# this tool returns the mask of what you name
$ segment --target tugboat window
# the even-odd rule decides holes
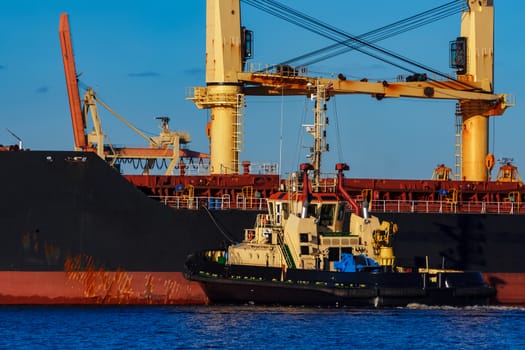
[[[321,206],[320,220],[320,224],[324,226],[327,226],[332,225],[334,217],[335,208],[335,204],[325,204]]]
[[[275,214],[275,221],[277,226],[281,226],[281,217],[282,203],[276,203]]]
[[[316,216],[317,212],[316,214],[317,205],[313,204],[310,204],[308,207],[308,213],[307,211],[308,216]]]
[[[345,208],[344,205],[340,205],[338,211],[338,215],[337,220],[341,221],[342,219],[343,221],[344,216],[344,212]]]
[[[341,256],[340,249],[338,248],[332,247],[328,249],[328,257],[329,261],[339,261]]]
[[[282,215],[285,220],[288,219],[289,213],[289,208],[287,203],[282,203]]]
[[[308,242],[308,234],[306,233],[300,233],[300,242],[305,243],[303,242]]]

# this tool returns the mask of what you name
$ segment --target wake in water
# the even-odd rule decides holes
[[[433,310],[463,310],[484,311],[488,311],[486,312],[493,311],[501,312],[508,311],[521,311],[525,312],[525,305],[508,306],[492,305],[467,306],[463,307],[445,306],[429,306],[415,303],[411,303],[404,307],[397,309],[410,309]]]

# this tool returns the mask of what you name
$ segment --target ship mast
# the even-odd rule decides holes
[[[242,63],[243,59],[240,18],[240,1],[229,1],[207,0],[206,8],[206,87],[198,87],[194,89],[194,96],[190,97],[198,108],[210,109],[210,122],[208,128],[208,134],[210,141],[210,174],[237,174],[239,170],[239,155],[242,143],[241,124],[242,111],[244,106],[244,96],[241,91],[241,85],[238,80],[237,73],[242,71]]]

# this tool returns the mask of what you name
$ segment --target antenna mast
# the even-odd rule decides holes
[[[312,99],[315,98],[314,117],[314,126],[308,128],[308,132],[314,137],[314,146],[311,150],[312,154],[309,154],[314,171],[313,184],[314,189],[318,189],[320,182],[322,153],[328,151],[329,147],[326,141],[326,127],[328,124],[328,119],[326,115],[327,108],[325,103],[328,99],[326,93],[327,87],[318,81],[316,83],[316,92]]]
[[[18,145],[20,150],[24,149],[22,147],[23,144],[22,139],[10,130],[7,127],[6,129],[14,138],[18,140]]]

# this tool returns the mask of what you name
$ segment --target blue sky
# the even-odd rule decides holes
[[[192,138],[191,149],[207,153],[208,145],[204,130],[209,115],[185,99],[189,87],[205,85],[205,1],[138,1],[5,0],[0,15],[0,144],[17,143],[5,128],[22,137],[25,147],[33,149],[73,149],[73,136],[58,37],[59,13],[69,12],[76,63],[81,82],[94,88],[100,98],[142,130],[155,134],[159,131],[156,116],[169,116],[171,129],[189,132]],[[400,99],[377,101],[367,96],[337,96],[328,104],[330,153],[324,159],[324,171],[332,171],[334,163],[342,161],[349,163],[352,171],[346,176],[370,178],[430,178],[434,167],[443,162],[454,169],[455,139],[455,102]],[[525,75],[520,63],[523,56],[523,40],[516,31],[524,20],[522,2],[496,1],[495,85],[497,93],[515,94],[518,105],[490,122],[490,150],[497,158],[512,157],[517,165],[525,170],[525,156],[522,136],[525,125],[520,99],[525,93]],[[248,97],[245,121],[245,144],[241,159],[256,162],[278,162],[281,151],[283,174],[305,161],[305,148],[310,140],[300,128],[301,124],[311,122],[311,114],[304,109],[311,107],[304,97]],[[350,33],[357,35],[443,4],[447,0],[358,2],[338,0],[327,4],[311,0],[296,1],[280,0],[285,4]],[[274,64],[331,44],[327,40],[242,3],[242,24],[254,31],[254,64]],[[460,16],[456,15],[383,41],[381,46],[444,72],[448,72],[448,44],[459,34]],[[392,80],[403,71],[353,52],[308,67],[312,75],[344,74],[350,79]],[[105,111],[101,110],[103,128],[113,145],[145,146],[145,141]],[[281,123],[283,127],[282,150],[280,146]]]

